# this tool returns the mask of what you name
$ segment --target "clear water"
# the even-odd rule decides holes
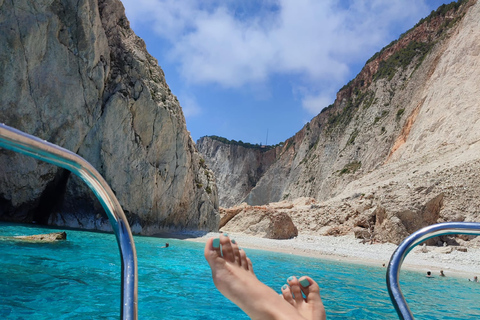
[[[120,260],[115,235],[80,231],[67,230],[68,241],[49,244],[0,241],[0,319],[118,319],[120,300]],[[214,287],[210,277],[210,271],[203,257],[203,244],[179,240],[144,237],[135,237],[138,258],[139,280],[139,319],[249,319],[242,311],[223,297]],[[384,268],[364,266],[247,249],[247,253],[253,261],[256,274],[264,282],[278,291],[290,275],[310,275],[322,285],[322,295],[329,319],[397,319],[386,290]],[[416,319],[480,319],[480,284],[453,277],[427,279],[421,273],[401,271],[401,286]],[[58,230],[11,224],[0,224],[0,236],[25,235],[54,232]],[[161,249],[165,242],[171,243],[169,249]]]

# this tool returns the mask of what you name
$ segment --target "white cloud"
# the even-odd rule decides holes
[[[303,98],[302,101],[302,106],[308,111],[312,114],[317,114],[324,108],[333,103],[333,100],[330,94],[324,94],[322,93],[318,95],[309,95]]]
[[[327,0],[281,0],[265,2],[253,0],[231,1],[209,0],[123,0],[129,18],[133,25],[138,24],[150,25],[157,34],[171,42],[170,61],[176,63],[184,79],[191,84],[217,84],[228,89],[264,83],[277,74],[287,75],[297,79],[300,85],[309,88],[303,95],[303,106],[313,113],[333,102],[334,88],[338,88],[351,78],[349,64],[362,63],[389,41],[394,39],[398,34],[392,35],[394,26],[407,22],[412,25],[420,18],[420,12],[425,9],[424,2],[416,0],[365,0],[347,1]],[[258,11],[250,10],[247,14],[239,15],[237,10],[240,3],[258,6]],[[319,87],[326,85],[327,94],[318,95]]]

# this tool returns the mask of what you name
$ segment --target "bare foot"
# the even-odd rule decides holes
[[[252,263],[243,250],[239,249],[234,240],[230,241],[229,237],[224,234],[215,239],[211,238],[207,241],[204,252],[205,257],[211,267],[213,281],[216,287],[223,295],[234,303],[239,307],[252,319],[266,320],[271,319],[285,319],[287,320],[304,319],[294,307],[280,296],[272,289],[258,280],[253,271]]]
[[[282,294],[284,299],[297,309],[300,314],[306,319],[311,320],[326,320],[326,315],[323,303],[321,299],[318,284],[309,277],[304,276],[298,279],[294,276],[292,276],[287,279],[288,285],[284,285],[282,288]],[[307,298],[303,298],[302,291],[305,296]]]

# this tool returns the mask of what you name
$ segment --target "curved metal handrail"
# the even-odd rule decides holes
[[[138,316],[138,276],[136,251],[132,234],[126,217],[118,201],[107,183],[94,167],[81,157],[74,153],[58,146],[0,123],[0,147],[24,154],[69,170],[80,177],[92,190],[99,200],[106,212],[108,216],[117,240],[120,249],[122,274],[121,315],[122,319],[132,319],[136,320]]]
[[[400,268],[407,254],[417,245],[424,241],[437,236],[451,234],[461,234],[480,235],[480,223],[466,222],[448,222],[446,223],[441,223],[425,227],[415,232],[405,239],[394,252],[390,260],[387,271],[387,286],[391,300],[395,308],[400,319],[414,320],[414,318],[400,289],[399,280],[399,276]]]

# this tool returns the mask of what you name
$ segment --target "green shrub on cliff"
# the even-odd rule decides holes
[[[434,42],[423,42],[411,41],[406,47],[398,51],[393,54],[386,60],[380,62],[379,67],[377,72],[374,76],[374,80],[386,78],[390,81],[399,69],[400,68],[405,69],[417,56],[418,58],[417,65],[421,63],[434,44]]]
[[[253,144],[241,141],[241,140],[238,141],[234,140],[230,140],[226,138],[217,136],[216,135],[213,135],[209,136],[205,136],[213,140],[215,140],[221,142],[225,144],[241,146],[241,147],[253,149],[258,149],[262,151],[266,151],[274,148],[278,146],[283,146],[283,142],[279,143],[275,145],[269,145]]]
[[[432,11],[430,15],[420,20],[414,27],[414,28],[420,25],[425,22],[429,22],[433,19],[439,16],[445,17],[447,13],[453,9],[454,12],[456,12],[460,6],[464,3],[468,1],[469,0],[459,0],[456,2],[452,2],[448,4],[443,4],[435,10]]]
[[[385,61],[381,61],[379,70],[373,79],[378,79],[387,78],[391,81],[399,66],[405,68],[412,60],[418,54],[420,58],[419,63],[423,60],[424,57],[435,43],[435,41],[433,40],[422,44],[415,41],[410,42],[407,47],[396,53]],[[462,14],[457,14],[452,17],[447,17],[447,13],[456,13],[460,7],[469,0],[459,0],[456,2],[452,2],[449,4],[443,4],[435,10],[432,11],[430,15],[422,19],[413,27],[400,35],[399,40],[405,37],[408,34],[416,28],[424,23],[429,23],[434,19],[438,17],[446,18],[436,32],[437,36],[441,34],[456,24],[457,21],[461,18]],[[380,51],[374,54],[371,58],[367,60],[366,64],[376,59],[386,50],[396,44],[398,40],[394,40]]]
[[[353,162],[346,164],[342,170],[340,170],[339,175],[354,173],[361,167],[361,162],[359,161],[353,161]]]

